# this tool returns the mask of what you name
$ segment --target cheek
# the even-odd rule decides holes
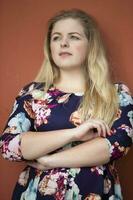
[[[78,57],[85,59],[85,57],[86,57],[88,52],[88,48],[85,46],[78,45],[80,46],[76,46],[76,50],[78,55],[80,56]]]
[[[54,45],[50,45],[51,54],[52,52],[53,54],[55,47],[54,49]]]
[[[76,46],[76,50],[78,53],[82,53],[81,52],[82,47],[79,45]]]
[[[50,46],[52,58],[53,57],[57,56],[56,55],[56,47],[53,45]]]

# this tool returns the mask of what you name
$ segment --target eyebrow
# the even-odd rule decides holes
[[[67,34],[71,35],[74,34],[78,34],[79,36],[83,36],[83,35],[77,32],[71,32]],[[51,36],[55,35],[56,34],[61,35],[61,33],[59,32],[54,32]]]

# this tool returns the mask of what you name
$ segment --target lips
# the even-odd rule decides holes
[[[59,56],[66,56],[73,55],[71,53],[67,52],[61,52],[60,51]]]

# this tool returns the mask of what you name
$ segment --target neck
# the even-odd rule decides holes
[[[65,71],[60,71],[60,76],[59,81],[58,79],[55,83],[56,88],[63,90],[65,92],[85,92],[86,85],[84,76],[83,72],[77,70],[76,72],[75,70],[70,72],[67,71],[63,72]]]

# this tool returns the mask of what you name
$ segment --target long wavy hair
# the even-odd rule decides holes
[[[81,102],[78,108],[81,118],[84,121],[90,118],[96,118],[104,120],[110,127],[115,119],[118,108],[118,98],[115,85],[111,81],[109,70],[109,66],[106,53],[105,48],[103,44],[97,24],[93,18],[93,17],[89,15],[85,12],[81,10],[77,9],[73,9],[69,10],[63,10],[58,13],[48,21],[48,29],[45,42],[44,49],[44,54],[45,58],[41,68],[35,80],[35,81],[40,82],[45,82],[45,93],[51,85],[60,77],[59,69],[53,61],[51,54],[50,45],[51,37],[51,33],[56,22],[64,19],[71,18],[79,21],[83,27],[86,36],[88,40],[89,46],[88,56],[85,61],[84,66],[84,75],[86,82],[86,90]]]

